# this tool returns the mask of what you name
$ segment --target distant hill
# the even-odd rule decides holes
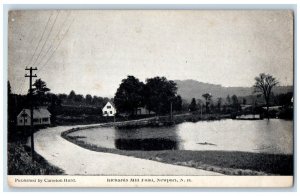
[[[213,97],[213,99],[220,97],[224,98],[228,95],[232,96],[234,94],[239,97],[242,97],[251,95],[253,91],[253,87],[224,87],[220,85],[205,83],[194,80],[174,80],[177,84],[178,89],[178,93],[183,99],[190,100],[193,98],[202,98],[202,95],[206,93],[211,93]],[[278,86],[273,89],[274,94],[278,94],[290,92],[293,92],[293,86]]]

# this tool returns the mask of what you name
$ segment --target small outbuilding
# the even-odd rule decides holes
[[[137,108],[137,115],[144,115],[155,114],[155,112],[149,110],[145,107],[141,107]]]
[[[39,108],[37,108],[33,109],[33,125],[49,125],[51,124],[50,119],[51,115],[47,108],[41,107]],[[31,124],[31,116],[30,109],[23,109],[19,114],[17,117],[17,125],[20,126],[30,126]]]
[[[102,110],[103,116],[115,116],[116,112],[116,108],[115,107],[111,102],[107,102],[107,103],[103,108]]]
[[[270,106],[269,108],[269,112],[273,111],[278,112],[282,109],[282,106]],[[267,107],[261,107],[265,110],[267,110]]]

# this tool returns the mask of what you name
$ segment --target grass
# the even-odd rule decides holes
[[[27,146],[26,145],[19,142],[14,142],[16,143],[8,143],[8,175],[60,175],[64,174],[63,170],[51,165],[42,157],[40,155],[36,153],[34,154],[35,160],[36,161],[32,162],[31,157],[31,149]]]
[[[68,133],[76,131],[79,129],[73,129],[62,133],[62,136],[69,141],[82,147],[94,151],[111,153],[129,156],[177,165],[181,165],[220,173],[228,175],[293,175],[293,156],[291,155],[263,154],[265,153],[235,152],[237,151],[200,151],[178,150],[147,151],[140,151],[134,150],[130,151],[126,150],[110,149],[101,147],[87,143],[75,137],[69,137]]]

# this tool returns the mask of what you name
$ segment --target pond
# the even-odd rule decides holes
[[[119,129],[112,127],[105,127],[82,130],[68,134],[88,143],[102,147],[126,150],[142,150],[146,151],[153,150],[183,150],[202,151],[206,150],[237,151],[262,153],[281,154],[293,154],[293,121],[288,121],[279,119],[261,120],[236,120],[228,119],[216,121],[200,121],[195,123],[187,122],[169,127],[161,127],[157,128],[149,127],[133,129]]]

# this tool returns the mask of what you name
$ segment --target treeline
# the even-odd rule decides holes
[[[128,76],[127,78],[123,79],[114,97],[114,103],[119,114],[126,113],[133,116],[136,115],[139,108],[145,108],[150,112],[154,112],[158,115],[169,114],[171,110],[176,113],[191,112],[199,112],[209,114],[217,113],[224,114],[235,114],[243,112],[244,114],[251,113],[263,113],[264,111],[263,107],[267,106],[267,114],[268,112],[268,108],[272,106],[282,106],[283,109],[291,110],[291,100],[293,96],[293,92],[287,92],[289,93],[276,95],[270,91],[266,102],[266,98],[263,92],[243,97],[238,97],[235,95],[229,95],[226,97],[220,97],[214,98],[212,94],[208,93],[203,94],[202,97],[194,98],[191,101],[182,99],[180,95],[177,94],[177,85],[173,80],[168,80],[164,77],[155,77],[146,79],[145,83],[133,76]],[[267,76],[272,78],[271,76],[265,75]]]
[[[39,79],[35,81],[33,85],[36,88],[33,88],[33,101],[35,106],[42,106],[40,105],[49,106],[52,104],[57,105],[68,105],[85,106],[89,106],[102,107],[109,101],[114,101],[112,100],[107,97],[93,96],[89,94],[85,95],[80,94],[76,94],[74,90],[71,90],[69,94],[57,94],[51,93],[49,88],[47,88],[46,83],[40,79]],[[29,105],[29,101],[27,97],[27,95],[23,95],[13,94],[11,91],[11,87],[9,81],[8,82],[8,97],[9,102],[15,101],[17,106],[22,107],[28,107]]]
[[[58,94],[53,96],[57,96],[58,100],[60,100],[62,105],[70,105],[85,106],[89,106],[102,107],[109,101],[113,101],[107,97],[93,96],[89,94],[85,95],[85,96],[81,94],[76,94],[74,90],[72,90],[68,95],[66,94]]]
[[[245,98],[241,97],[237,97],[236,95],[232,95],[232,96],[228,95],[226,98],[219,97],[214,100],[212,95],[208,93],[202,94],[202,98],[193,98],[189,104],[185,103],[184,109],[192,112],[196,111],[200,111],[203,113],[221,113],[225,114],[229,113],[238,112],[243,108],[241,107],[247,105],[247,101]],[[257,105],[257,101],[255,104]]]
[[[76,94],[73,89],[69,94],[57,94],[51,93],[50,89],[46,87],[46,82],[39,79],[34,82],[33,95],[33,99],[34,107],[46,106],[51,114],[51,123],[55,124],[60,121],[63,125],[67,121],[74,122],[83,116],[89,116],[89,121],[86,121],[86,119],[80,120],[83,122],[97,122],[102,115],[102,108],[108,101],[113,101],[107,97],[93,96],[89,94],[85,95],[80,94]],[[11,88],[9,81],[8,82],[8,123],[10,128],[14,128],[16,125],[16,119],[21,110],[25,108],[29,108],[30,104],[29,100],[27,95],[21,95],[12,93]],[[94,116],[93,119],[91,116]]]
[[[196,111],[204,113],[220,113],[224,114],[241,113],[245,114],[252,113],[260,113],[264,112],[261,108],[265,106],[264,98],[260,95],[251,95],[244,97],[238,97],[235,95],[229,95],[225,98],[219,97],[213,100],[213,96],[208,93],[202,95],[202,97],[197,99],[193,98],[190,102],[184,101],[182,107],[184,111],[196,112]],[[293,103],[291,101],[293,97],[293,92],[287,92],[287,93],[275,95],[272,93],[270,97],[269,106],[282,106],[282,112],[287,112],[285,111],[290,110]],[[271,114],[271,116],[275,117],[275,114]]]
[[[150,112],[154,112],[157,114],[165,114],[169,113],[172,107],[173,111],[182,111],[182,100],[180,95],[177,95],[177,86],[175,82],[171,80],[168,80],[164,77],[160,77],[148,78],[145,84],[138,79],[133,76],[129,76],[125,79],[123,79],[114,97],[114,103],[119,114],[125,113],[133,116],[137,114],[138,108],[145,108]]]

